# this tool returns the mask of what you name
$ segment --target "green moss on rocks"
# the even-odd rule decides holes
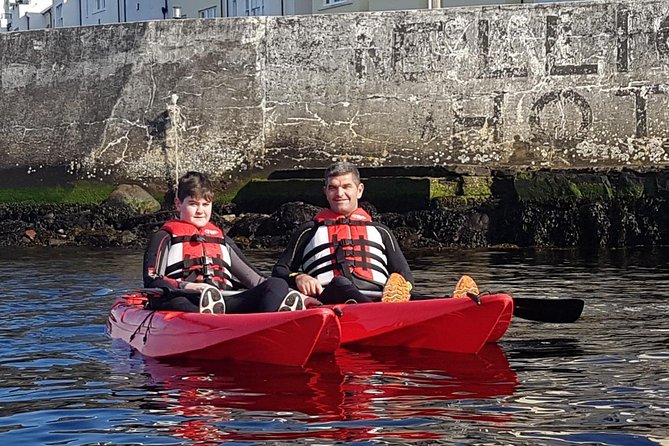
[[[611,200],[614,195],[613,189],[607,179],[604,176],[601,182],[584,182],[577,185],[577,186],[582,198],[594,201],[599,200]]]
[[[445,209],[465,209],[470,208],[478,205],[485,200],[481,198],[469,198],[462,196],[446,196],[442,197],[439,197],[432,200],[433,207]]]
[[[487,198],[492,196],[491,188],[492,182],[492,177],[486,176],[462,176],[463,186],[463,194],[465,197],[482,198]]]
[[[454,197],[458,195],[459,185],[458,181],[444,179],[440,178],[430,178],[430,199],[436,199],[444,197]]]
[[[520,201],[532,201],[542,203],[548,203],[556,200],[569,199],[576,199],[580,198],[580,192],[574,183],[564,175],[544,172],[525,173],[519,174],[514,178],[514,185]]]
[[[615,183],[615,196],[622,199],[639,199],[645,195],[650,195],[646,184],[647,180],[632,173],[622,173]]]
[[[547,203],[557,200],[566,200],[609,201],[619,194],[606,175],[593,173],[536,172],[519,174],[514,180],[514,185],[521,201],[533,201],[543,203]],[[635,188],[631,193],[638,194],[639,190]],[[641,193],[644,187],[641,186]]]
[[[0,189],[0,203],[21,203],[26,202],[37,203],[68,204],[99,204],[106,200],[115,187],[115,185],[91,182],[81,181],[68,186],[34,187],[8,188]]]

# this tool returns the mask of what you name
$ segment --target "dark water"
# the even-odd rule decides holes
[[[242,443],[372,444],[669,445],[669,250],[611,251],[585,258],[570,251],[455,251],[411,259],[420,293],[447,294],[461,272],[472,273],[484,290],[505,291],[519,297],[577,297],[587,300],[583,317],[575,324],[542,324],[516,319],[501,344],[488,347],[479,355],[454,355],[396,349],[364,349],[316,359],[303,369],[244,363],[201,364],[168,364],[145,359],[105,336],[104,324],[115,290],[138,286],[141,252],[61,249],[7,250],[0,255],[4,285],[0,301],[0,444],[40,445],[141,444],[148,445]],[[260,252],[250,255],[265,272],[270,266]]]

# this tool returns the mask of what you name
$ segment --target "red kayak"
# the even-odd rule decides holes
[[[335,306],[335,311],[341,312],[341,345],[400,346],[414,348],[419,348],[458,353],[478,353],[487,342],[494,342],[501,338],[508,328],[513,314],[513,301],[510,295],[503,294],[480,296],[480,305],[467,298],[456,299],[450,298],[423,300],[395,303],[372,303]]]
[[[145,297],[141,294],[129,294],[118,300],[111,309],[108,319],[108,332],[113,339],[121,339],[145,356],[157,358],[168,358],[251,361],[293,366],[304,366],[318,345],[318,352],[334,352],[340,343],[340,328],[338,318],[331,309],[325,308],[269,313],[237,314],[207,314],[170,311],[152,311],[142,308]]]
[[[511,323],[512,318],[514,314],[515,304],[512,298],[511,300],[511,305],[506,305],[504,309],[499,318],[495,327],[488,338],[487,343],[495,343],[501,339],[507,331]],[[486,299],[485,295],[481,299]],[[510,297],[512,296],[504,295]]]

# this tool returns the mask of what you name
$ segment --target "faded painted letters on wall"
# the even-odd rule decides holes
[[[152,22],[7,34],[0,36],[2,96],[0,127],[4,156],[0,168],[20,168],[34,175],[45,167],[68,166],[68,172],[91,177],[117,176],[138,179],[171,177],[177,169],[198,169],[222,176],[236,176],[263,169],[321,166],[340,156],[365,165],[458,165],[559,167],[606,166],[657,166],[669,164],[669,96],[669,3],[660,1],[523,5],[329,15]],[[172,125],[168,108],[179,109],[180,126]]]

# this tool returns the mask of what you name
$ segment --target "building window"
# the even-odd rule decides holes
[[[264,0],[245,0],[246,7],[245,10],[245,14],[248,16],[255,16],[264,15]]]
[[[339,3],[344,3],[352,1],[350,0],[324,0],[324,5],[326,6],[330,6]]]
[[[208,8],[199,11],[198,13],[198,17],[201,18],[212,18],[217,17],[217,10],[216,6]]]
[[[95,0],[94,2],[96,11],[97,10],[101,10],[105,9],[106,5],[106,0]]]
[[[62,4],[63,3],[56,5],[55,14],[55,26],[58,27],[63,27],[62,5]]]

